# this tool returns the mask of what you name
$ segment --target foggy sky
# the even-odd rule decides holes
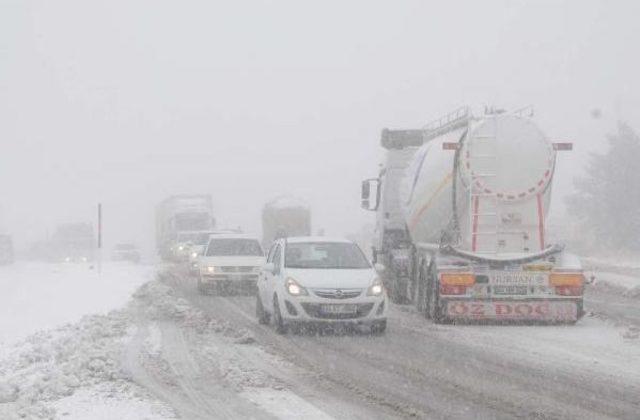
[[[556,192],[567,193],[588,152],[599,149],[619,118],[640,129],[638,3],[633,1],[490,1],[446,2],[406,1],[138,1],[46,1],[0,0],[0,228],[13,234],[19,244],[43,238],[58,222],[93,221],[96,202],[104,202],[106,241],[134,240],[150,250],[153,236],[153,206],[165,196],[181,192],[213,194],[216,213],[223,223],[259,233],[261,206],[272,196],[288,192],[306,199],[312,205],[314,229],[339,234],[355,231],[372,217],[359,209],[359,181],[375,175],[380,156],[379,135],[381,128],[416,128],[459,105],[494,105],[509,109],[534,104],[538,123],[551,139],[575,141],[576,151],[560,157]],[[590,118],[593,108],[602,109],[603,118]],[[554,204],[561,213],[562,201],[555,197]]]

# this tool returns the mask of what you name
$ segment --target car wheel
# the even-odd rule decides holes
[[[273,309],[274,324],[276,332],[279,334],[287,334],[287,327],[284,323],[279,306],[278,300],[276,296],[274,296]]]
[[[387,320],[383,320],[375,323],[370,327],[371,329],[371,334],[376,335],[381,335],[385,333],[387,325]]]
[[[259,295],[256,295],[256,316],[258,320],[258,324],[265,325],[269,324],[270,318],[269,314],[266,312],[263,306],[261,299]]]

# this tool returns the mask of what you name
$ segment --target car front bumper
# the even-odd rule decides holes
[[[387,320],[388,301],[385,296],[379,297],[363,297],[352,299],[330,299],[311,296],[296,297],[292,296],[285,296],[279,299],[280,308],[283,321],[287,324],[346,324],[371,325]]]

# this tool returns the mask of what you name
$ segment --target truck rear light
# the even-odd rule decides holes
[[[475,275],[471,273],[442,273],[440,276],[440,285],[461,286],[470,286],[475,284]]]
[[[555,286],[555,291],[557,295],[566,296],[581,296],[583,293],[583,287],[581,286]]]
[[[441,284],[440,287],[440,294],[443,295],[462,295],[466,294],[467,286],[465,285],[451,285]]]
[[[556,287],[561,286],[577,286],[582,287],[584,281],[584,277],[582,273],[551,273],[549,276],[549,284]]]

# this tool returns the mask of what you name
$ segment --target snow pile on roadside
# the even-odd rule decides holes
[[[284,363],[255,345],[257,341],[250,331],[233,326],[227,321],[214,318],[200,309],[193,306],[186,300],[176,296],[175,291],[169,285],[154,281],[144,285],[134,294],[140,309],[149,319],[158,321],[171,320],[177,322],[181,333],[189,342],[190,356],[212,377],[218,377],[238,392],[248,388],[271,388],[277,390],[283,389],[283,384],[259,367],[250,364],[247,360],[269,360],[276,364]],[[162,375],[164,382],[172,382],[170,370],[161,352],[157,352],[159,338],[150,338],[159,335],[155,332],[157,328],[153,323],[149,329],[150,334],[145,345],[147,367],[152,368]]]
[[[14,347],[6,359],[2,361],[0,375],[0,388],[3,392],[0,396],[0,418],[6,419],[17,418],[53,418],[55,411],[44,404],[72,394],[78,388],[91,386],[107,381],[125,382],[126,378],[119,367],[120,348],[128,326],[126,315],[120,311],[114,311],[107,315],[86,316],[77,324],[63,326],[52,331],[45,331],[32,335]]]

